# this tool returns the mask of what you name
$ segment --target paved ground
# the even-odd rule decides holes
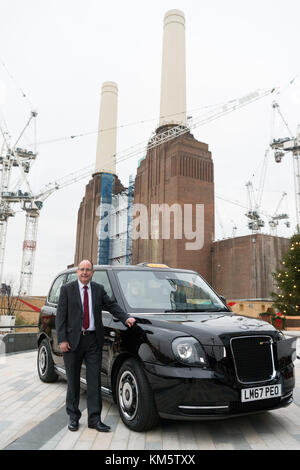
[[[21,449],[31,450],[38,449],[59,449],[63,450],[76,449],[134,450],[196,450],[200,449],[215,450],[281,450],[289,450],[300,449],[300,359],[296,361],[296,386],[293,404],[286,408],[265,413],[219,421],[199,422],[195,423],[183,422],[163,421],[157,429],[144,433],[136,433],[129,430],[123,425],[115,405],[105,401],[102,416],[103,421],[111,426],[113,432],[104,434],[88,428],[85,404],[85,392],[82,393],[81,407],[82,415],[79,432],[70,432],[67,427],[67,420],[65,409],[66,382],[61,379],[53,384],[45,384],[39,380],[36,369],[37,351],[0,356],[0,449],[16,450]],[[300,337],[296,348],[300,350]]]

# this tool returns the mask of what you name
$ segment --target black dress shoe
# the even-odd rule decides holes
[[[88,427],[94,429],[95,429],[99,432],[110,432],[110,426],[106,425],[100,421],[99,421],[94,424],[89,424]]]
[[[68,424],[68,429],[71,431],[77,431],[79,426],[79,424],[78,420],[74,419],[70,419],[69,426]]]

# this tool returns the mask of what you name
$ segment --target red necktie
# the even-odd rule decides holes
[[[84,286],[84,311],[83,326],[84,330],[87,330],[89,327],[89,306],[88,293],[87,291],[88,287],[86,286]]]

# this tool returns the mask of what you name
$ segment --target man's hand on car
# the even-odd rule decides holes
[[[132,327],[136,321],[134,318],[131,317],[127,319],[126,322],[125,322],[128,327]]]

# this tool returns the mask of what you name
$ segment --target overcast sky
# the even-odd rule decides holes
[[[272,138],[287,137],[288,131],[278,116],[273,113],[272,102],[276,100],[293,134],[300,123],[299,19],[300,3],[296,0],[216,0],[204,1],[194,0],[112,1],[92,0],[0,0],[0,123],[2,128],[8,130],[14,143],[33,110],[38,110],[37,126],[38,156],[29,177],[32,190],[37,191],[46,184],[95,162],[101,84],[108,79],[117,82],[119,90],[117,151],[121,152],[138,143],[146,141],[157,126],[159,117],[163,22],[165,11],[176,8],[184,11],[186,20],[187,113],[195,118],[209,106],[238,98],[258,89],[280,87],[280,91],[210,123],[193,130],[194,137],[208,144],[214,161],[216,205],[216,239],[230,237],[236,225],[236,236],[249,234],[245,212],[248,205],[246,183],[251,180],[257,195],[265,153]],[[33,287],[33,295],[46,295],[54,275],[74,261],[77,213],[87,182],[88,178],[53,193],[46,201],[40,215]],[[279,211],[289,213],[291,227],[287,228],[282,222],[278,229],[278,236],[290,237],[295,229],[295,200],[292,158],[288,153],[281,163],[276,163],[270,151],[261,208],[270,215],[274,214],[283,192],[287,192]],[[19,283],[26,214],[20,211],[9,222],[3,279]],[[123,184],[127,187],[129,175],[135,175],[139,155],[118,165],[117,172]],[[19,145],[29,149],[35,138],[32,125]],[[12,181],[17,180],[18,173],[15,168]],[[266,219],[265,233],[269,232]],[[87,135],[70,139],[81,134]]]

